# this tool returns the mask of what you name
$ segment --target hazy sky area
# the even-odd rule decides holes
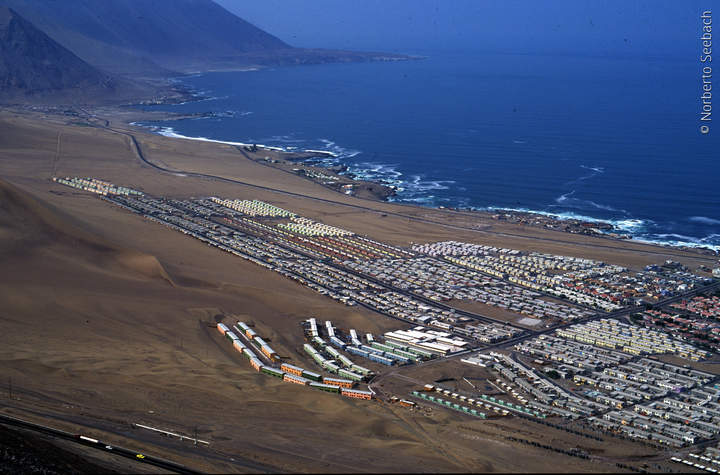
[[[487,52],[547,53],[566,54],[655,57],[694,60],[698,53],[699,16],[701,11],[720,5],[716,0],[633,0],[593,1],[559,0],[539,2],[535,0],[318,0],[216,0],[221,5],[294,46],[418,53],[435,51],[472,50]]]

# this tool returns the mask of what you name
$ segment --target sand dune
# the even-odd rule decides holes
[[[173,285],[172,279],[157,259],[153,256],[129,249],[124,249],[82,229],[73,217],[23,192],[15,186],[0,178],[0,252],[8,255],[27,254],[35,251],[65,253],[83,261],[85,265],[95,266],[105,270],[123,269],[146,277],[162,279]]]

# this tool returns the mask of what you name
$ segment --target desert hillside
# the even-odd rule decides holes
[[[291,64],[378,60],[386,57],[401,58],[401,55],[385,55],[378,53],[349,52],[333,50],[295,48],[280,39],[233,14],[211,0],[105,0],[101,1],[73,0],[50,2],[39,0],[0,0],[0,5],[11,7],[56,41],[93,66],[116,75],[131,75],[135,77],[163,77],[181,72],[226,69],[262,65]]]
[[[11,9],[6,7],[0,7],[0,92],[16,91],[22,93],[44,92],[49,93],[67,89],[94,88],[105,88],[110,90],[115,86],[109,77],[79,58]]]

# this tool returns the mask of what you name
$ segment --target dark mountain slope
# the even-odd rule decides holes
[[[151,99],[160,95],[167,95],[173,93],[167,88],[122,78],[113,77],[89,64],[58,43],[10,8],[0,6],[0,100],[5,103],[24,102],[65,103],[123,103],[130,100]]]
[[[128,74],[147,77],[167,75],[169,70],[185,72],[218,69],[231,69],[251,65],[312,63],[342,61],[362,61],[382,59],[405,59],[398,55],[301,49],[293,47],[229,12],[211,0],[0,0],[0,5],[8,5],[88,63],[115,74]]]
[[[38,29],[32,24],[7,7],[0,7],[0,91],[11,91],[28,93],[49,92],[73,88],[113,88],[112,80],[100,71],[86,63]]]
[[[118,66],[134,73],[153,72],[154,63],[171,68],[180,65],[236,56],[248,53],[290,48],[287,44],[236,16],[210,0],[0,0],[0,4],[9,5],[89,63],[109,71],[118,72]],[[133,55],[135,64],[129,64]]]

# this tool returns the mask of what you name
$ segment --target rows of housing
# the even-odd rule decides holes
[[[572,281],[575,290],[562,296],[572,301],[581,288],[596,296],[576,300],[583,305],[594,302],[600,307],[605,298],[617,305],[643,295],[649,299],[656,299],[701,285],[708,281],[682,269],[661,267],[633,274],[623,269],[584,259],[546,255],[465,243],[449,242],[420,245],[405,249],[379,242],[343,229],[317,222],[270,204],[254,200],[227,200],[216,198],[176,200],[151,197],[135,190],[95,179],[68,178],[55,179],[60,183],[100,194],[109,201],[282,274],[347,305],[359,304],[389,316],[418,324],[434,326],[466,338],[474,344],[498,342],[523,333],[521,328],[487,319],[478,319],[441,302],[451,300],[471,300],[529,317],[533,320],[546,319],[548,326],[555,321],[579,319],[591,317],[595,311],[548,298],[542,293],[559,289],[545,288],[532,290],[522,287],[550,275],[563,277],[563,286]],[[525,277],[522,281],[504,274],[497,276],[471,269],[471,261],[482,258],[514,262],[513,267]]]
[[[688,364],[679,365],[661,361],[657,355],[670,355],[692,361],[702,361],[714,355],[672,336],[666,332],[612,319],[598,320],[569,326],[518,343],[508,352],[493,352],[465,358],[465,362],[486,367],[497,375],[498,382],[515,388],[524,404],[546,415],[584,421],[608,432],[657,444],[679,446],[717,438],[720,433],[720,386],[716,375],[691,368]]]
[[[647,266],[643,272],[632,272],[626,268],[588,259],[545,254],[534,252],[526,253],[480,245],[454,242],[414,245],[412,249],[485,274],[494,276],[546,295],[563,298],[583,306],[609,311],[618,310],[624,306],[651,303],[711,283],[712,277],[701,277],[692,273],[681,264],[669,261],[661,265]]]
[[[334,372],[340,377],[328,376],[282,361],[282,357],[252,328],[246,322],[240,321],[230,324],[232,328],[228,327],[225,323],[218,323],[217,328],[221,335],[227,338],[234,348],[249,360],[250,366],[259,372],[282,380],[292,384],[304,386],[321,391],[339,394],[346,397],[371,400],[373,395],[370,391],[355,388],[356,384],[372,374],[369,370],[358,366],[354,371],[336,368]]]
[[[102,194],[107,200],[280,273],[347,305],[362,305],[387,315],[417,324],[434,326],[466,338],[477,344],[501,341],[523,333],[523,328],[459,311],[443,302],[470,300],[534,320],[545,320],[547,325],[591,317],[600,310],[612,310],[643,299],[651,301],[703,285],[709,280],[675,267],[661,266],[637,273],[596,261],[455,242],[415,245],[410,250],[388,245],[343,229],[317,222],[272,205],[254,200],[228,200],[217,198],[186,200],[160,199],[94,179],[63,178],[57,182]]]
[[[611,366],[622,372],[626,363],[647,366],[652,376],[656,363],[644,357],[651,353],[671,353],[698,360],[708,356],[691,345],[669,339],[662,330],[647,329],[625,336],[615,320],[597,320],[606,312],[637,303],[651,303],[710,283],[712,279],[695,275],[672,261],[637,272],[591,260],[448,241],[400,248],[300,216],[276,206],[256,200],[227,200],[219,198],[180,200],[158,198],[95,179],[66,178],[56,181],[102,195],[106,200],[266,268],[271,269],[345,305],[361,305],[385,315],[410,323],[413,327],[386,333],[377,341],[367,333],[337,331],[331,335],[332,324],[322,336],[317,323],[306,322],[307,339],[305,351],[321,370],[355,383],[372,377],[373,370],[361,371],[368,366],[410,364],[430,358],[457,353],[470,348],[536,334],[519,327],[450,307],[446,302],[469,299],[527,319],[551,324],[583,320],[584,324],[566,327],[518,345],[517,352],[536,344],[561,348],[585,345],[576,351],[595,366],[575,367],[572,361],[537,354],[543,371],[499,353],[471,361],[491,367],[504,382],[523,392],[516,407],[506,401],[484,399],[480,403],[501,411],[542,418],[548,415],[589,418],[604,428],[672,445],[710,436],[707,414],[680,438],[676,437],[679,423],[666,417],[653,431],[623,419],[616,424],[614,412],[623,412],[650,419],[660,417],[638,412],[639,402],[664,407],[661,398],[678,399],[677,394],[662,394],[672,377],[659,382],[628,383],[609,390],[605,378],[615,377],[603,372]],[[586,393],[571,392],[545,376],[544,369],[588,387]],[[695,390],[711,390],[713,382],[703,380],[703,384],[672,386]],[[262,372],[285,371],[268,363]],[[672,367],[673,374],[685,377],[685,369]],[[715,400],[702,406],[712,409]],[[586,342],[581,339],[583,331],[589,336]]]
[[[322,294],[348,305],[362,305],[383,314],[408,322],[442,329],[475,343],[500,341],[521,334],[524,329],[488,319],[479,319],[412,291],[395,287],[391,284],[352,269],[354,263],[377,262],[378,269],[387,260],[395,259],[408,261],[412,265],[424,265],[424,258],[411,251],[393,246],[335,227],[313,221],[267,203],[254,200],[237,200],[231,201],[215,198],[188,200],[162,199],[134,193],[114,193],[112,187],[101,182],[96,189],[106,200],[262,266],[276,271]],[[516,288],[499,281],[493,281],[494,294],[505,294],[507,299],[512,299]],[[538,308],[562,305],[535,299]],[[94,183],[90,178],[82,181],[84,190],[94,191],[86,182]],[[582,317],[582,310],[566,307],[567,313],[576,312]],[[412,282],[414,270],[409,269],[406,277]],[[457,274],[472,272],[458,267]],[[445,286],[439,275],[437,285]],[[478,286],[476,294],[483,292]],[[469,292],[476,289],[468,287]]]
[[[312,317],[303,322],[306,343],[302,347],[317,366],[311,370],[289,362],[290,357],[281,355],[246,322],[218,323],[217,330],[232,343],[232,347],[248,359],[250,365],[258,372],[279,378],[283,381],[349,397],[363,399],[374,399],[372,390],[357,389],[356,385],[366,383],[377,373],[372,368],[382,365],[389,366],[411,364],[432,359],[446,352],[444,346],[449,346],[454,351],[460,351],[468,342],[453,338],[450,333],[419,326],[411,330],[399,330],[376,337],[369,333],[359,333],[354,329],[339,329],[328,320],[320,324]],[[467,412],[478,417],[485,418],[485,414],[475,410]],[[402,401],[409,405],[414,405],[409,401]]]
[[[662,310],[649,310],[635,314],[633,318],[650,328],[670,331],[675,335],[697,346],[712,352],[720,352],[720,296],[713,295],[709,296],[699,296],[673,303]]]

